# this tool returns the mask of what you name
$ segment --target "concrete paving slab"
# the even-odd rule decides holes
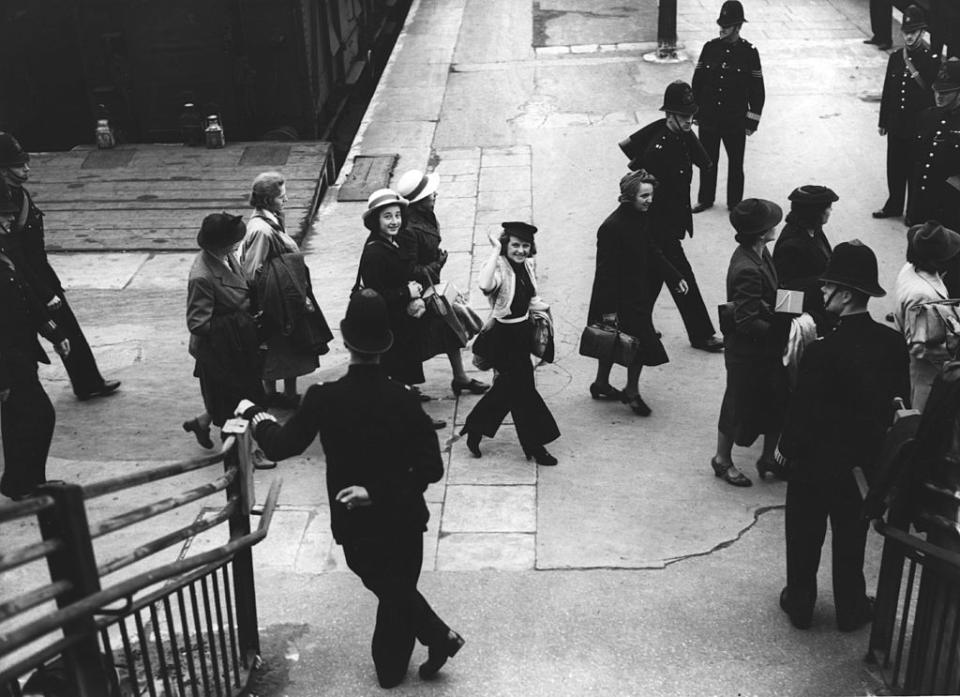
[[[482,458],[476,459],[467,451],[464,441],[459,442],[451,452],[449,480],[450,485],[535,485],[537,481],[537,468],[523,457],[513,426],[504,426],[499,430],[496,439],[484,439],[481,444]]]
[[[457,243],[456,238],[448,242],[449,238],[444,230],[443,237],[443,247],[448,250],[448,257],[442,273],[443,280],[451,282],[462,292],[470,286],[470,252],[452,251],[465,245]]]
[[[108,290],[120,290],[127,286],[150,256],[144,253],[101,253],[94,256],[86,254],[56,254],[52,261],[56,266],[57,273],[66,290],[85,289]]]
[[[441,529],[442,533],[469,532],[536,532],[536,487],[529,486],[448,485]]]
[[[481,169],[479,184],[480,193],[489,192],[500,192],[518,190],[529,191],[531,173],[529,164],[521,166],[504,166]]]
[[[129,282],[128,287],[132,289],[160,289],[183,292],[185,296],[190,269],[197,252],[193,253],[151,253]]]
[[[270,544],[256,546],[253,550],[253,557],[255,568],[260,569],[272,568],[277,570],[295,568],[298,555],[311,514],[306,510],[286,508],[282,503],[277,505],[271,523],[271,530],[273,534]]]
[[[474,224],[476,209],[476,200],[472,198],[456,198],[438,197],[435,208],[438,219],[441,223],[441,233],[446,226],[455,227],[468,227]]]
[[[332,548],[336,546],[330,528],[329,509],[325,506],[319,506],[309,511],[307,522],[298,549],[294,568],[297,573],[310,574],[318,574],[330,572],[336,570],[337,566],[332,554]]]
[[[444,535],[439,541],[436,565],[437,571],[479,571],[492,569],[500,571],[528,571],[535,567],[535,535],[527,533],[455,533]]]

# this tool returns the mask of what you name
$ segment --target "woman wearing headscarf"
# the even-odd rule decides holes
[[[402,175],[397,183],[397,192],[408,201],[405,223],[398,236],[401,253],[411,262],[414,279],[425,289],[441,281],[441,272],[448,257],[448,252],[441,248],[441,238],[438,220],[434,211],[440,177],[436,172],[425,174],[419,170],[410,170]],[[450,331],[446,331],[446,325],[441,322],[431,324],[438,336],[438,343],[444,346],[453,374],[451,389],[457,397],[463,390],[477,395],[486,392],[490,386],[467,375],[464,368],[461,351],[462,345]]]
[[[490,235],[493,251],[479,273],[479,287],[487,297],[492,308],[491,324],[488,330],[486,354],[496,371],[493,386],[477,403],[466,419],[460,434],[467,436],[467,446],[474,458],[482,456],[479,446],[483,436],[494,437],[507,414],[511,414],[522,449],[527,459],[534,459],[539,465],[550,466],[557,464],[557,460],[544,446],[559,437],[560,433],[555,420],[536,388],[531,357],[532,335],[530,311],[549,309],[538,294],[535,270],[532,258],[536,253],[534,238],[537,228],[525,222],[503,222],[501,236]]]
[[[259,174],[253,181],[249,204],[255,209],[247,224],[240,257],[245,276],[252,285],[266,263],[278,256],[300,252],[296,241],[285,232],[283,207],[288,198],[283,174],[271,171]],[[268,405],[291,409],[299,404],[300,396],[297,392],[297,377],[310,374],[320,365],[315,350],[299,344],[293,337],[284,334],[280,327],[269,325],[262,377]],[[276,381],[282,379],[284,383],[283,393],[278,395]],[[258,298],[261,305],[265,298]]]
[[[249,284],[235,256],[235,252],[246,231],[242,217],[224,213],[209,214],[204,219],[196,241],[202,250],[196,257],[189,274],[186,319],[190,335],[189,352],[196,360],[194,376],[198,378],[206,412],[182,425],[185,430],[193,432],[202,446],[211,447],[210,426],[222,427],[242,398],[263,403],[264,393],[260,378],[261,366],[257,328],[251,312],[251,296]]]
[[[948,299],[948,292],[943,279],[945,271],[954,264],[960,252],[960,234],[944,227],[935,220],[909,228],[907,235],[908,244],[905,263],[898,275],[895,288],[897,310],[894,315],[896,325],[903,334],[910,352],[911,407],[922,411],[926,404],[934,379],[950,356],[946,346],[946,334],[940,331],[942,327],[941,320],[922,304]],[[931,324],[938,329],[932,336],[927,331]]]
[[[825,270],[832,253],[832,248],[823,230],[831,215],[833,203],[839,199],[836,193],[828,187],[819,185],[804,185],[793,190],[789,196],[791,207],[786,217],[784,226],[774,246],[773,260],[781,288],[804,292],[803,311],[810,315],[816,325],[818,335],[822,336],[834,326],[835,320],[824,310],[819,278]]]
[[[778,205],[766,199],[744,199],[730,212],[730,221],[736,232],[737,247],[731,258],[726,281],[727,302],[722,320],[725,348],[726,386],[718,423],[717,451],[710,461],[715,474],[733,486],[747,487],[753,484],[736,466],[732,459],[732,445],[749,446],[763,433],[763,453],[755,465],[761,478],[768,472],[778,475],[781,469],[773,456],[782,424],[786,398],[786,380],[782,363],[782,340],[774,314],[778,281],[776,269],[766,246],[776,236],[775,229],[782,219],[782,211]]]
[[[638,415],[648,416],[652,411],[639,394],[638,383],[643,365],[656,366],[668,362],[668,357],[652,322],[653,303],[650,291],[654,275],[663,279],[681,294],[687,291],[687,283],[666,258],[650,234],[647,211],[653,200],[656,178],[641,168],[620,178],[619,206],[601,225],[597,234],[596,269],[587,320],[588,324],[602,323],[614,326],[639,342],[640,349],[633,364],[627,367],[627,383],[622,391],[610,386],[609,378],[613,363],[613,359],[599,359],[596,377],[589,389],[593,399],[621,399]]]

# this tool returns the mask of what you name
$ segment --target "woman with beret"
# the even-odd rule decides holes
[[[905,263],[898,274],[895,291],[897,306],[894,316],[897,327],[903,334],[910,350],[911,407],[923,411],[934,380],[950,356],[946,346],[946,334],[938,331],[932,336],[927,332],[931,324],[939,330],[942,321],[921,304],[948,299],[948,292],[943,279],[944,273],[956,260],[960,251],[960,235],[934,221],[910,227],[907,234],[908,243]]]
[[[244,273],[251,284],[255,284],[258,272],[263,268],[264,264],[277,256],[299,252],[299,245],[285,232],[283,210],[287,195],[284,177],[280,172],[271,171],[259,174],[253,181],[249,204],[255,209],[246,226],[246,232],[241,248],[240,258]],[[307,347],[301,346],[289,336],[284,335],[277,327],[270,329],[266,338],[267,351],[265,355],[262,375],[267,405],[293,409],[299,404],[300,396],[297,392],[297,377],[310,374],[319,367],[318,355]],[[278,395],[276,383],[279,379],[284,381],[283,393]],[[259,298],[261,306],[265,298]]]
[[[668,362],[667,355],[652,322],[651,278],[655,273],[681,294],[686,293],[687,283],[669,262],[650,234],[647,211],[653,200],[656,179],[644,169],[628,173],[620,181],[619,207],[601,224],[597,234],[596,269],[587,320],[588,324],[606,323],[639,341],[640,349],[633,364],[627,367],[627,384],[622,391],[610,386],[609,377],[613,363],[612,358],[599,360],[596,378],[589,388],[593,399],[621,399],[638,415],[649,416],[652,411],[639,394],[638,381],[643,365],[656,366]]]
[[[721,320],[725,346],[726,388],[722,402],[718,425],[717,452],[710,462],[716,476],[735,486],[746,487],[753,483],[733,464],[732,445],[749,446],[763,433],[763,452],[756,466],[761,479],[768,471],[778,476],[781,470],[774,457],[786,400],[786,381],[781,358],[783,346],[774,316],[778,278],[773,261],[765,246],[775,238],[775,228],[782,220],[782,211],[778,205],[766,199],[744,199],[730,212],[730,221],[736,231],[737,248],[732,255],[727,276],[727,300]]]
[[[264,396],[260,377],[261,366],[257,328],[251,312],[250,286],[235,256],[235,252],[246,231],[242,217],[224,213],[209,214],[204,219],[196,241],[202,250],[196,257],[189,274],[186,319],[190,335],[189,351],[196,361],[194,374],[199,380],[206,413],[182,424],[185,431],[193,432],[202,446],[213,447],[210,437],[210,423],[221,428],[241,399],[263,402]]]
[[[490,235],[493,251],[479,273],[479,286],[492,306],[492,322],[488,331],[486,356],[492,363],[496,373],[492,388],[481,398],[467,417],[460,434],[467,436],[467,447],[474,457],[482,457],[479,446],[483,436],[494,437],[507,414],[511,414],[522,449],[528,460],[533,459],[540,465],[553,466],[558,461],[544,446],[559,437],[560,433],[554,418],[536,388],[531,358],[532,332],[530,314],[532,310],[548,310],[548,305],[539,298],[533,258],[537,254],[534,239],[537,227],[523,222],[503,222],[501,236]]]
[[[780,285],[784,289],[804,292],[803,310],[812,317],[816,325],[818,335],[822,336],[832,328],[835,322],[824,310],[819,278],[826,268],[832,253],[832,248],[823,230],[831,215],[833,203],[839,199],[836,193],[828,187],[819,185],[804,185],[793,190],[789,196],[791,207],[786,217],[786,222],[774,246],[773,259]]]

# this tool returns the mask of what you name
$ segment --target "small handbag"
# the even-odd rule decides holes
[[[586,326],[581,335],[579,354],[586,356],[628,367],[634,364],[640,352],[640,342],[634,337],[619,330],[618,326],[600,323],[595,323]]]
[[[493,324],[488,326],[484,326],[474,339],[472,347],[473,356],[472,361],[474,366],[481,371],[486,371],[494,368],[492,359],[490,341],[490,334]]]
[[[530,317],[532,330],[531,341],[531,353],[545,362],[550,363],[554,361],[554,333],[552,319],[549,310],[531,310]]]

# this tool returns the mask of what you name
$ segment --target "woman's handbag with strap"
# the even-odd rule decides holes
[[[579,350],[580,355],[614,363],[627,367],[633,365],[636,360],[640,350],[640,342],[630,335],[621,332],[617,326],[601,323],[595,323],[586,326],[581,335]]]
[[[960,299],[950,299],[920,303],[910,308],[908,312],[916,314],[914,325],[913,342],[922,344],[929,349],[944,347],[951,355],[956,355],[960,344]]]
[[[530,319],[532,330],[531,353],[546,363],[552,363],[554,359],[555,348],[554,343],[554,332],[552,318],[549,309],[544,310],[530,310]]]

